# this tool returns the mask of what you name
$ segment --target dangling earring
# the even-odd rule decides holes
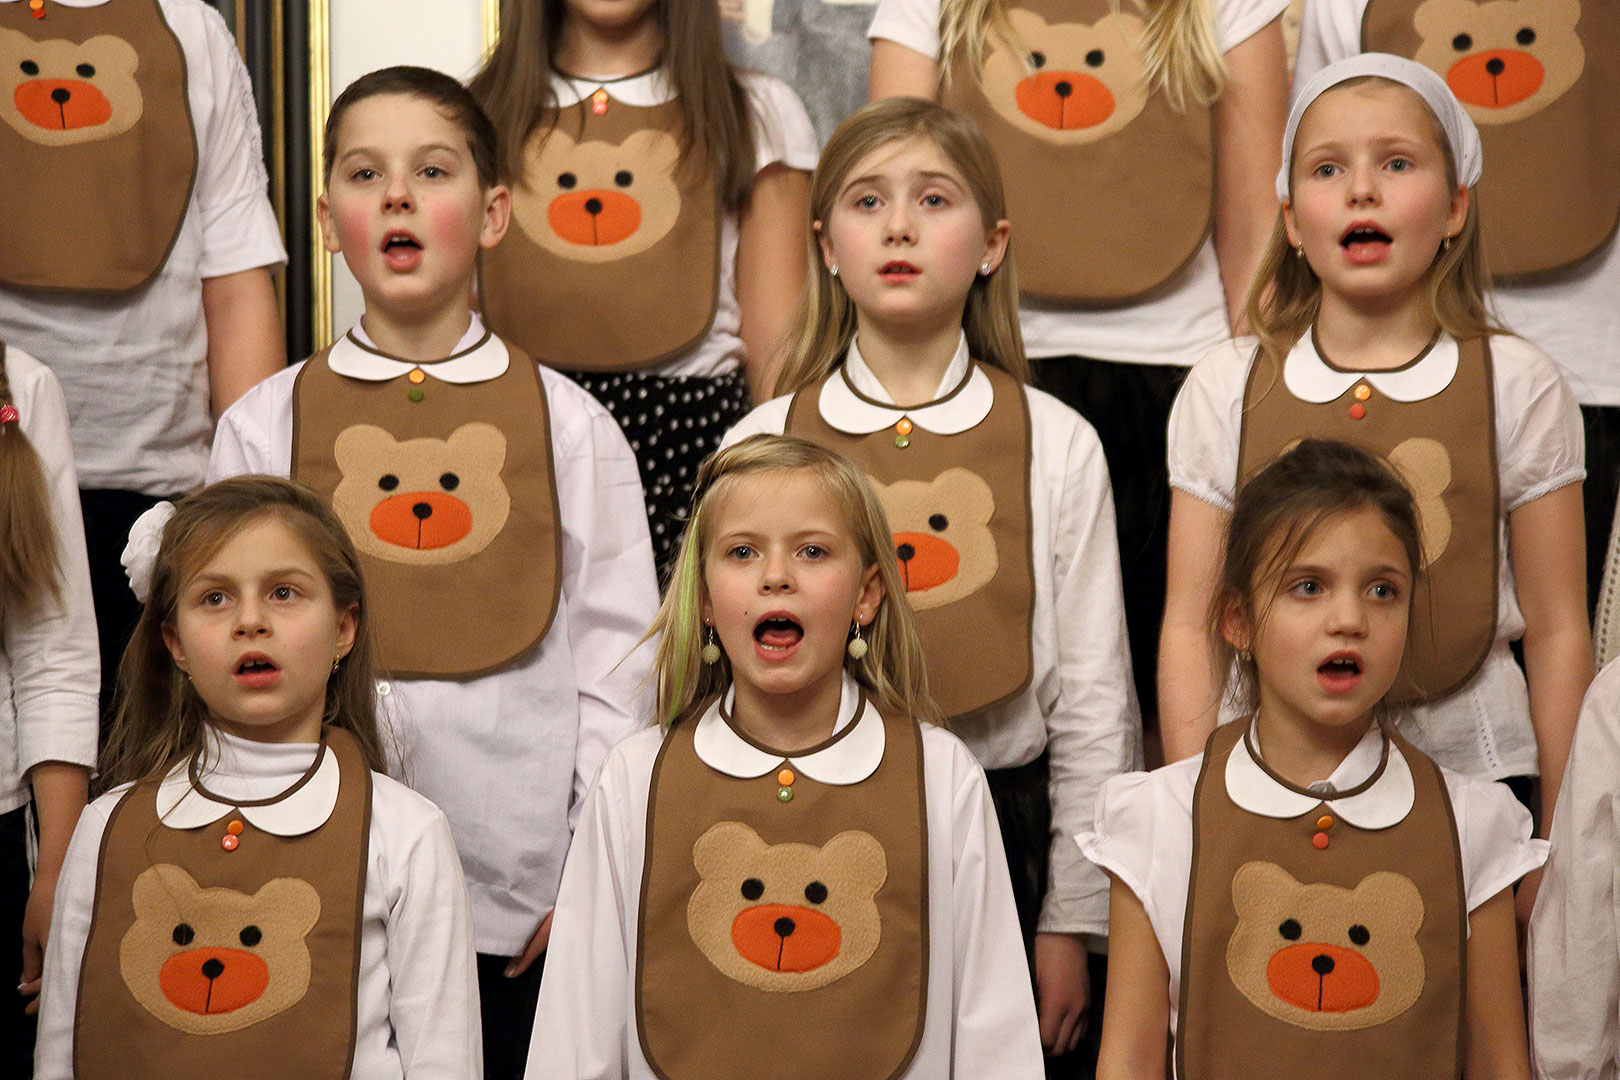
[[[861,626],[857,620],[854,624],[854,637],[847,643],[847,652],[850,658],[858,662],[866,656],[869,650],[868,643],[860,636]]]
[[[1448,252],[1452,249],[1454,238],[1450,236],[1448,236],[1443,239],[1442,250]]]
[[[1249,651],[1242,649],[1238,649],[1235,654],[1237,659],[1240,663],[1247,663],[1252,661],[1252,655]]]
[[[830,277],[837,278],[839,275],[839,268],[838,264],[834,263],[829,268]]]
[[[1305,258],[1305,250],[1302,243],[1295,248],[1296,258],[1302,260]]]
[[[339,656],[334,658],[331,671],[335,674],[339,671],[342,657]]]
[[[705,664],[712,665],[719,661],[721,654],[721,649],[717,642],[713,627],[709,626],[707,630],[708,638],[701,650],[701,657]]]

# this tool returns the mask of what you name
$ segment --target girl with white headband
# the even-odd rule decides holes
[[[1328,66],[1301,85],[1286,129],[1279,223],[1248,303],[1255,334],[1213,352],[1194,367],[1172,413],[1169,434],[1172,507],[1168,596],[1160,672],[1167,758],[1195,754],[1218,721],[1236,715],[1201,641],[1221,540],[1237,488],[1293,441],[1307,434],[1352,442],[1389,459],[1414,491],[1423,520],[1423,587],[1414,602],[1410,649],[1393,697],[1398,727],[1446,769],[1509,782],[1524,799],[1538,771],[1546,811],[1554,806],[1583,693],[1592,673],[1584,597],[1582,509],[1583,443],[1579,410],[1551,361],[1535,347],[1502,331],[1486,308],[1488,277],[1475,187],[1484,167],[1478,129],[1439,77],[1414,61],[1370,52]],[[1521,639],[1528,683],[1509,650]]]

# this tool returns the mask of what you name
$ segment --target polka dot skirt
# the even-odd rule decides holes
[[[698,466],[719,444],[724,433],[748,412],[752,404],[744,374],[739,370],[716,377],[688,376],[668,377],[645,373],[570,373],[571,377],[597,398],[621,426],[639,465],[655,559],[661,581],[665,580],[685,527]]]

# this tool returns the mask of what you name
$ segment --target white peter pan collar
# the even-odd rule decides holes
[[[1436,396],[1449,386],[1457,371],[1460,354],[1456,340],[1444,333],[1419,357],[1400,369],[1380,371],[1351,371],[1336,369],[1322,358],[1317,348],[1313,331],[1302,337],[1286,359],[1284,366],[1284,382],[1290,393],[1301,400],[1317,404],[1333,401],[1359,382],[1366,382],[1386,397],[1399,402],[1417,402]]]
[[[1266,769],[1250,752],[1250,740],[1256,736],[1251,726],[1249,737],[1238,741],[1228,759],[1224,775],[1228,794],[1240,808],[1265,817],[1289,819],[1307,814],[1325,803],[1339,818],[1361,829],[1384,829],[1399,823],[1411,812],[1415,797],[1411,770],[1402,752],[1375,724],[1326,780],[1302,790],[1284,782]]]
[[[876,709],[869,706],[856,683],[846,674],[843,679],[838,717],[832,736],[818,747],[798,754],[786,754],[768,749],[746,739],[726,718],[732,693],[710,707],[699,721],[693,737],[697,757],[716,771],[741,779],[757,778],[788,764],[805,776],[824,784],[846,786],[859,783],[875,772],[882,759],[886,740],[884,723]]]
[[[610,98],[623,104],[638,107],[652,107],[669,102],[677,96],[675,85],[661,67],[635,75],[598,79],[585,76],[570,76],[555,72],[551,82],[557,108],[567,108],[587,99],[599,89],[606,91]]]
[[[389,381],[419,369],[436,380],[456,384],[475,384],[493,379],[505,373],[510,363],[510,354],[505,344],[485,328],[477,314],[473,314],[468,328],[449,357],[439,361],[420,362],[397,359],[379,351],[366,333],[362,324],[358,324],[332,346],[327,361],[331,370],[338,375],[368,381]]]
[[[952,435],[967,431],[983,421],[993,406],[994,389],[982,368],[971,363],[964,335],[942,378],[934,401],[912,408],[900,408],[861,356],[857,345],[852,339],[843,364],[823,385],[818,400],[820,415],[832,427],[848,434],[869,434],[894,425],[901,419],[908,419],[918,427],[937,435]]]
[[[188,759],[175,766],[162,782],[155,797],[158,820],[167,827],[182,830],[198,828],[214,823],[227,814],[235,813],[262,831],[280,836],[296,836],[311,832],[325,824],[336,804],[340,782],[340,770],[337,758],[323,742],[310,768],[284,792],[267,800],[236,802],[207,790],[205,776],[202,783],[194,783],[191,777],[192,760]]]

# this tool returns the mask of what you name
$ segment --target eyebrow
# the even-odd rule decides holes
[[[961,189],[964,185],[961,180],[952,174],[944,171],[928,170],[912,174],[928,181],[945,182]],[[840,190],[840,195],[862,184],[877,184],[889,179],[881,174],[868,174],[848,180]]]
[[[339,154],[336,160],[339,164],[355,156],[368,156],[381,157],[386,156],[384,152],[374,147],[360,145],[345,150]],[[452,144],[440,143],[436,142],[416,147],[411,152],[416,155],[435,152],[443,152],[454,155],[458,152],[458,148]]]

